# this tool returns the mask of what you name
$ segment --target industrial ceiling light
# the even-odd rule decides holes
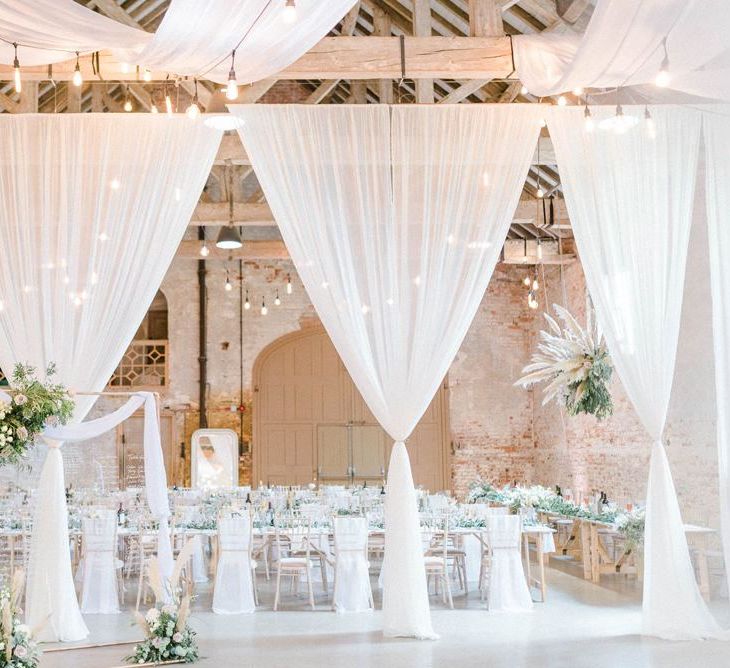
[[[232,173],[229,169],[228,189],[229,201],[229,221],[228,226],[222,227],[218,235],[216,242],[216,247],[227,250],[234,250],[242,247],[243,244],[238,230],[233,223],[233,204],[232,181]]]

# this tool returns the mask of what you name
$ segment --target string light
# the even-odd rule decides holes
[[[295,5],[295,0],[286,0],[284,9],[283,14],[283,18],[286,23],[291,24],[295,22],[297,18],[296,6]]]
[[[224,285],[225,290],[229,292],[232,291],[233,287],[231,283],[229,278],[228,271],[226,273],[226,278],[225,287]]]
[[[537,272],[534,279],[532,282],[532,291],[535,292],[540,289],[539,288],[539,282],[537,276]]]
[[[103,232],[98,235],[98,237],[99,241],[104,242],[106,242],[109,238],[109,237],[106,232]]]
[[[536,194],[537,198],[541,199],[544,198],[544,194],[545,194],[543,190],[540,186],[538,186]]]
[[[567,99],[564,95],[560,95],[558,98],[557,103],[560,106],[566,106],[567,104]]]
[[[246,289],[246,293],[245,297],[244,308],[246,310],[250,310],[251,306],[249,299],[248,289]]]
[[[286,290],[287,294],[292,294],[293,288],[291,281],[290,275],[287,275],[287,281]]]
[[[146,82],[150,82],[152,79],[152,75],[151,71],[147,68],[146,67],[143,73],[143,80]]]
[[[200,109],[198,103],[197,78],[194,81],[195,88],[194,95],[192,102],[186,111],[186,115],[192,120],[197,119],[200,114]]]
[[[235,100],[238,96],[238,87],[236,81],[236,75],[234,67],[235,59],[235,54],[236,52],[234,48],[231,54],[231,66],[229,71],[228,80],[226,88],[226,98],[230,100]]]
[[[126,90],[126,95],[124,105],[123,107],[125,112],[131,112],[133,108],[129,93],[129,91],[128,86]]]
[[[539,127],[541,128],[545,128],[547,124],[545,119],[544,118],[540,118],[539,123]]]
[[[279,295],[278,289],[277,288],[274,303],[277,306],[281,305],[281,301]]]
[[[651,115],[649,111],[648,106],[645,106],[645,112],[644,116],[646,127],[646,131],[647,135],[650,139],[654,139],[656,136],[656,128],[654,120]]]
[[[531,290],[528,294],[528,307],[533,310],[537,309],[539,305],[537,300],[532,291]]]
[[[531,282],[529,275],[527,275],[523,280],[523,284],[527,287],[529,287]]]
[[[160,113],[155,103],[153,102],[151,103],[150,112],[154,114]]]
[[[79,53],[80,52],[76,51],[76,59],[75,68],[72,77],[72,82],[74,86],[79,87],[83,84],[83,78],[80,70]]]
[[[590,107],[586,103],[584,110],[584,123],[586,132],[590,133],[594,130],[595,124],[591,114]]]
[[[265,304],[265,299],[263,296],[262,298],[261,315],[267,315],[268,311],[268,310]]]
[[[22,89],[20,68],[19,61],[17,53],[17,43],[13,43],[14,51],[14,60],[13,64],[14,72],[14,81],[15,89],[16,93],[20,93]]]
[[[523,97],[524,96],[528,95],[529,92],[527,87],[523,84],[521,87],[520,93]]]
[[[584,91],[583,87],[577,87],[573,88],[572,92],[575,96],[579,97],[583,95]]]
[[[537,240],[537,257],[539,261],[542,261],[543,257],[543,252],[541,239],[539,237]]]
[[[664,57],[661,63],[660,68],[656,76],[655,81],[656,86],[661,87],[667,87],[671,81],[671,77],[669,73],[669,61],[666,43],[666,37],[662,40],[662,44],[664,51]]]
[[[201,256],[205,258],[209,256],[210,252],[210,250],[207,245],[207,241],[205,239],[203,243],[203,244],[199,251]]]

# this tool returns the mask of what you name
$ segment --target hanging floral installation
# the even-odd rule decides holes
[[[73,414],[75,404],[67,388],[52,381],[56,370],[54,364],[50,364],[46,370],[46,380],[42,381],[37,378],[35,367],[20,363],[15,366],[8,393],[0,391],[0,466],[19,463],[45,427],[66,424]]]
[[[605,342],[589,309],[585,330],[565,308],[554,303],[553,308],[563,327],[550,314],[544,313],[549,329],[540,331],[538,348],[532,357],[532,362],[523,369],[524,376],[514,384],[524,387],[529,387],[535,384],[545,382],[543,405],[554,399],[566,407],[569,414],[573,416],[583,413],[594,415],[599,420],[612,415],[613,405],[608,385],[612,377],[613,369]]]

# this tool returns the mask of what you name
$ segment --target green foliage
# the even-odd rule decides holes
[[[14,597],[9,590],[5,589],[0,592],[0,654],[0,668],[38,668],[41,653],[28,627],[20,622],[20,609],[14,603]]]
[[[51,381],[56,371],[55,365],[50,364],[46,371],[46,381],[42,381],[37,378],[35,367],[20,363],[15,368],[12,377],[9,403],[0,401],[0,465],[15,464],[20,462],[41,432],[48,426],[54,426],[67,423],[73,413],[75,405],[66,388],[62,385]]]
[[[574,416],[580,413],[592,414],[600,421],[613,413],[613,404],[611,395],[608,388],[613,372],[608,353],[605,347],[601,346],[596,350],[594,355],[585,357],[585,364],[588,372],[583,380],[571,383],[567,387],[565,402],[566,407],[570,415]]]
[[[178,624],[178,618],[179,610],[177,606],[167,605],[160,609],[154,608],[150,609],[145,617],[148,633],[145,640],[135,646],[134,653],[124,659],[130,663],[162,663],[174,661],[181,661],[187,663],[193,663],[199,660],[198,648],[195,637],[196,633],[183,621],[182,625]],[[184,628],[178,630],[179,625]]]

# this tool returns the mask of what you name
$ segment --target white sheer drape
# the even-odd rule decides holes
[[[12,65],[14,57],[13,41],[20,44],[18,53],[21,66],[43,65],[73,59],[77,50],[83,54],[108,48],[123,48],[137,50],[143,47],[152,36],[148,33],[122,24],[71,0],[0,0],[0,56],[0,62]],[[29,48],[22,45],[28,45],[35,48]]]
[[[220,133],[185,118],[160,118],[150,115],[79,114],[0,117],[0,299],[0,367],[11,370],[17,362],[28,362],[42,370],[51,362],[57,363],[59,380],[72,388],[91,392],[103,389],[147,310],[180,241],[206,179],[220,140]],[[51,447],[41,475],[33,545],[44,545],[41,536],[54,530],[44,510],[65,503],[62,458],[59,449]],[[69,603],[68,611],[52,606],[54,619],[45,636],[69,641],[87,635],[75,601],[55,590],[47,594]],[[58,571],[47,579],[55,583],[70,577],[70,564],[60,559],[48,566]],[[94,401],[91,397],[78,397],[76,420],[82,419]]]
[[[356,0],[296,0],[296,20],[285,20],[286,4],[284,0],[172,0],[156,33],[150,33],[121,24],[70,0],[0,0],[0,36],[8,43],[0,42],[0,62],[12,65],[14,56],[13,42],[37,48],[18,47],[21,65],[38,65],[72,59],[76,50],[85,53],[106,49],[112,50],[122,61],[159,71],[223,81],[228,77],[231,51],[237,47],[236,70],[238,83],[248,83],[269,77],[294,62],[328,34],[354,4]]]
[[[730,155],[727,150],[730,145],[730,106],[717,106],[706,110],[703,116],[703,128],[706,168],[706,204],[711,275],[715,377],[717,404],[717,437],[721,530],[726,571],[730,565],[730,270],[727,260],[730,255]]]
[[[483,295],[514,212],[537,137],[540,108],[535,105],[516,106],[433,107],[343,106],[324,108],[255,105],[231,107],[245,121],[240,133],[305,287],[345,365],[373,414],[396,441],[391,454],[386,502],[386,550],[384,608],[385,635],[434,638],[430,620],[414,488],[404,441],[418,422],[451,364]]]
[[[726,38],[730,29],[730,17],[726,0],[598,0],[585,35],[547,33],[530,35],[518,35],[513,38],[515,64],[519,78],[533,94],[544,96],[567,92],[577,87],[601,88],[653,83],[664,58],[663,41],[666,37],[671,89],[689,94],[716,99],[730,99],[730,46]]]
[[[647,493],[643,611],[643,633],[671,639],[694,638],[716,635],[719,630],[699,592],[692,567],[677,498],[666,454],[661,442],[671,391],[680,322],[686,258],[691,223],[701,121],[696,113],[675,107],[651,108],[657,132],[650,134],[641,122],[623,134],[606,131],[586,132],[581,109],[550,110],[547,122],[555,145],[566,201],[589,289],[618,374],[646,430],[654,440]],[[593,113],[598,121],[615,114],[614,108],[596,108]],[[624,114],[643,118],[644,108],[625,108]]]

